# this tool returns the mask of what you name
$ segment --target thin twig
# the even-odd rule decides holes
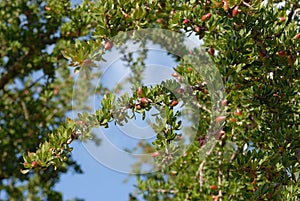
[[[244,1],[241,3],[243,4],[249,8],[254,8],[252,6]]]
[[[203,160],[200,164],[196,173],[196,179],[197,177],[199,181],[200,191],[201,192],[203,191],[203,187],[205,179],[204,178],[204,172],[203,174],[204,165],[206,162],[206,161],[204,158]],[[207,157],[212,154],[213,150],[215,146],[215,144],[212,144],[212,145],[209,151],[206,152],[206,157]]]
[[[46,77],[47,74],[43,74],[42,76],[35,80],[36,81],[32,83],[27,87],[26,87],[25,91],[26,89],[29,90],[31,88],[41,80]]]
[[[153,192],[163,193],[167,193],[174,194],[178,193],[178,190],[171,190],[173,189],[169,190],[164,189],[158,188],[160,189],[148,189],[148,191],[153,191],[151,192],[155,191]]]
[[[197,106],[203,110],[209,113],[210,114],[211,114],[211,110],[207,109],[207,107],[203,105],[202,105],[199,103],[197,103]]]
[[[238,148],[237,148],[232,155],[230,159],[230,163],[231,162],[235,159],[236,155],[238,152]],[[233,137],[234,139],[235,137],[235,130],[236,129],[232,128],[231,134]],[[237,144],[233,143],[233,146]]]
[[[56,109],[54,109],[52,113],[51,113],[46,117],[45,122],[46,122],[50,121],[53,117],[58,111],[57,107]],[[42,121],[39,125],[41,128],[43,124],[43,123]]]
[[[218,166],[219,164],[218,171],[218,187],[219,191],[218,195],[219,201],[222,201],[222,188],[221,190],[222,184],[222,176],[223,176],[221,168],[222,164],[222,153],[220,149],[218,152]]]
[[[21,101],[21,105],[23,109],[25,120],[29,120],[29,115],[26,105],[24,101]]]
[[[236,154],[237,156],[238,150],[235,150],[232,155],[230,159],[230,163],[231,162],[235,159]]]
[[[203,168],[206,161],[204,159],[199,166],[197,173],[197,174],[199,178],[200,192],[204,191],[203,190],[204,178]]]

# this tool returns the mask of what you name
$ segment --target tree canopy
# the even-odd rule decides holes
[[[59,175],[73,168],[80,173],[80,168],[71,157],[73,140],[87,140],[94,135],[91,128],[100,127],[106,128],[116,124],[122,126],[132,119],[145,115],[154,108],[161,112],[152,127],[156,134],[155,141],[138,144],[155,162],[155,171],[148,174],[137,174],[137,189],[130,196],[129,200],[300,200],[299,164],[300,160],[300,92],[299,72],[300,56],[300,4],[297,0],[283,1],[218,0],[182,1],[173,0],[163,1],[111,1],[82,1],[81,5],[72,7],[69,0],[26,1],[0,1],[1,13],[0,31],[1,51],[0,69],[1,119],[0,123],[1,143],[0,192],[4,191],[11,201],[26,198],[33,200],[62,199],[60,193],[53,190],[54,184],[59,181]],[[118,86],[112,90],[103,86],[93,87],[91,81],[103,72],[92,73],[98,62],[105,62],[104,54],[119,47],[133,75],[129,80],[132,85],[130,93],[116,94],[123,86]],[[178,64],[174,69],[174,78],[153,86],[141,85],[149,41],[159,45],[174,57]],[[81,112],[76,119],[65,118],[65,114],[72,109],[87,110],[85,103],[91,90],[102,96],[100,107],[93,112]],[[195,34],[202,43],[200,49],[189,50],[184,44],[178,34]],[[129,39],[140,43],[136,58],[128,49],[122,49],[123,42]],[[73,92],[74,79],[68,66],[81,75],[77,82],[78,88]],[[177,151],[183,141],[188,141],[190,146]],[[146,162],[142,157],[134,172]],[[186,124],[180,118],[187,118],[190,123]]]

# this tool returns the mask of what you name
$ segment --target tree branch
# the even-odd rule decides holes
[[[2,90],[7,83],[13,78],[17,75],[20,68],[20,64],[23,59],[29,54],[27,53],[23,55],[16,60],[15,63],[8,68],[7,71],[2,74],[0,80],[0,90]]]

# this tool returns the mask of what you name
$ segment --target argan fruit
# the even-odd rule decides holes
[[[198,26],[194,27],[194,29],[195,32],[200,32],[201,30],[202,29]]]
[[[226,11],[228,11],[229,7],[228,0],[223,0],[223,9]]]
[[[210,185],[209,189],[210,188],[212,190],[216,190],[218,188],[214,185]]]
[[[106,41],[104,45],[105,50],[110,50],[111,49],[113,45],[112,46],[112,42],[108,41]]]
[[[37,166],[37,162],[35,161],[34,161],[31,163],[32,167],[36,167]]]
[[[48,11],[52,10],[51,9],[49,6],[45,6],[45,10]]]
[[[227,106],[228,102],[227,100],[222,100],[221,103],[222,106]]]
[[[183,22],[183,24],[187,24],[191,21],[188,19],[184,19]]]
[[[140,98],[142,95],[142,88],[140,87],[138,87],[137,93]]]
[[[171,74],[173,77],[178,77],[179,75],[179,74],[175,72]]]
[[[236,121],[236,119],[232,117],[232,118],[229,119],[230,122],[235,123]]]
[[[134,107],[138,110],[142,109],[141,108],[141,106],[142,105],[138,104]]]
[[[170,105],[172,107],[176,106],[178,103],[178,101],[177,100],[173,100]]]
[[[237,7],[236,5],[232,11],[232,16],[235,17],[239,12],[238,8],[239,9],[238,5]]]
[[[280,17],[278,18],[279,22],[283,22],[287,19],[284,17]]]
[[[159,24],[162,24],[163,20],[160,18],[159,18],[155,21]]]
[[[160,153],[158,152],[155,152],[151,153],[152,158],[153,157],[156,157],[160,155]]]
[[[223,122],[226,118],[226,116],[219,116],[218,117],[217,116],[215,120],[217,121],[215,122]]]
[[[203,22],[204,22],[210,19],[211,17],[211,13],[206,13],[208,14],[203,15],[201,19]]]
[[[237,116],[241,116],[242,114],[242,112],[238,107],[235,112],[235,113]]]
[[[149,104],[149,99],[144,97],[143,98],[142,97],[140,101],[142,106],[145,107]]]
[[[299,39],[300,37],[300,33],[296,34],[293,38],[295,39]]]
[[[215,51],[214,50],[211,46],[208,50],[208,53],[213,56]]]
[[[277,54],[275,55],[280,56],[286,56],[287,53],[285,52],[287,51],[281,50],[275,53]]]

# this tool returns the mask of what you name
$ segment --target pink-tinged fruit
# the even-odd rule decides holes
[[[214,51],[215,52],[213,48],[211,46],[208,51],[208,52],[210,55],[214,55]]]
[[[218,188],[214,185],[211,185],[210,188],[212,190],[216,190]]]
[[[279,22],[283,22],[287,19],[284,17],[280,17],[278,18]]]
[[[235,113],[237,116],[241,116],[242,114],[242,112],[238,107],[235,112]]]
[[[226,116],[220,116],[216,117],[216,122],[223,122],[226,118]]]
[[[221,106],[227,106],[228,102],[227,100],[222,100],[221,104],[223,105]]]
[[[84,64],[88,65],[92,64],[92,61],[89,59],[85,59],[84,62]]]
[[[228,0],[223,0],[223,9],[226,11],[228,11],[229,7]]]
[[[112,46],[112,42],[108,41],[106,42],[105,42],[104,46],[105,50],[110,50],[111,49],[113,45]]]
[[[187,24],[191,21],[188,19],[184,19],[183,22],[183,24]]]
[[[31,167],[36,167],[37,166],[37,162],[35,161],[33,161],[31,165],[33,166]]]
[[[195,26],[197,27],[194,27],[194,31],[198,33],[199,31],[200,33],[201,28],[199,26]]]
[[[160,18],[155,21],[159,24],[160,24],[164,21]]]
[[[176,92],[180,94],[184,92],[185,91],[181,88],[177,89]]]
[[[171,76],[175,77],[178,77],[179,75],[179,74],[175,72],[171,74],[173,75]]]
[[[178,101],[177,100],[173,100],[170,105],[171,106],[173,107],[177,105],[178,103]]]
[[[230,122],[235,123],[236,121],[236,119],[232,117],[232,118],[229,119]]]
[[[300,33],[296,34],[293,38],[295,39],[299,39],[300,37]]]
[[[148,103],[149,103],[149,99],[144,97],[142,98],[141,99],[141,103],[145,103],[143,104]]]
[[[181,82],[182,80],[180,76],[177,77],[178,82]]]
[[[138,89],[137,93],[140,98],[142,95],[142,88],[140,87],[138,87]]]
[[[156,157],[160,155],[160,153],[158,152],[155,152],[151,153],[152,158],[153,157]]]
[[[141,108],[141,106],[142,105],[138,104],[134,107],[138,110],[142,109]]]
[[[208,14],[203,15],[201,19],[203,22],[209,20],[211,17],[211,13],[206,13]]]
[[[238,8],[239,9],[238,5],[237,7],[236,5],[232,11],[232,16],[235,17],[239,12]]]
[[[286,51],[282,50],[281,50],[275,53],[277,54],[275,55],[280,56],[286,56],[287,55]]]
[[[213,201],[219,201],[219,196],[215,195],[210,196],[212,197]]]

